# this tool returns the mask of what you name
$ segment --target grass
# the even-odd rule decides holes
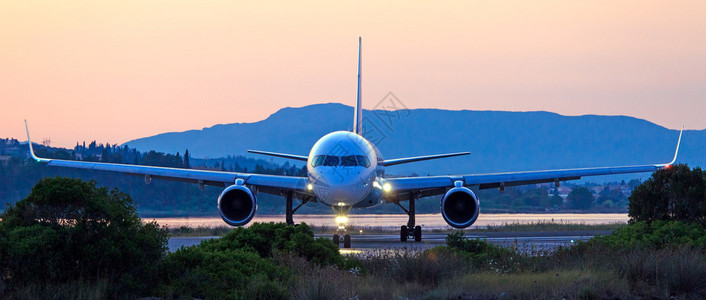
[[[449,299],[453,298],[470,299],[506,298],[511,299],[595,299],[616,298],[621,299],[630,298],[630,291],[628,283],[623,279],[617,278],[613,272],[575,269],[571,270],[563,270],[559,272],[549,271],[533,273],[529,272],[513,274],[503,274],[488,272],[471,273],[451,279],[427,292],[424,298],[435,299]]]
[[[703,249],[683,247],[657,250],[651,249],[612,251],[597,245],[585,245],[576,246],[545,256],[531,256],[514,253],[497,260],[487,260],[479,264],[471,263],[461,255],[446,253],[444,257],[439,255],[439,248],[427,251],[389,253],[365,258],[357,258],[361,271],[353,287],[356,296],[361,299],[558,299],[604,299],[659,298],[698,299],[706,297],[706,256]]]
[[[4,294],[2,289],[0,289],[0,298],[7,299],[88,299],[99,299],[104,298],[109,287],[109,283],[105,281],[90,282],[81,280],[59,284],[48,284],[36,283],[21,287],[11,293]]]
[[[613,231],[628,225],[624,223],[592,224],[578,223],[574,223],[563,221],[536,221],[538,222],[522,223],[506,223],[499,225],[492,225],[485,228],[473,228],[467,231],[470,232],[556,232],[579,231]]]

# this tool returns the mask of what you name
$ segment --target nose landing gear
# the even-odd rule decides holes
[[[334,244],[339,245],[342,241],[343,243],[343,248],[350,248],[351,246],[351,238],[349,234],[347,234],[343,235],[343,239],[341,239],[340,235],[337,233],[333,235],[333,240]]]
[[[333,239],[334,244],[339,245],[342,241],[343,245],[343,248],[351,248],[351,238],[349,234],[347,234],[346,225],[348,221],[347,214],[351,207],[339,206],[341,207],[334,207],[334,211],[336,214],[337,232],[333,235]],[[342,235],[343,239],[340,239]]]

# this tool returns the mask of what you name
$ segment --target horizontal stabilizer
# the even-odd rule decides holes
[[[388,160],[384,160],[380,165],[385,166],[389,166],[401,164],[421,161],[435,159],[445,158],[464,155],[469,155],[471,152],[460,152],[456,153],[452,153],[432,155],[421,156],[404,158],[392,159]]]
[[[305,161],[309,160],[307,156],[296,155],[283,153],[270,152],[266,151],[252,150],[247,150],[247,152],[257,154],[272,156],[291,159]]]

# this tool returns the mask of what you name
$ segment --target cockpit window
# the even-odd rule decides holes
[[[369,159],[365,156],[359,155],[354,156],[356,157],[357,161],[359,166],[363,166],[367,168],[370,167],[370,163]]]
[[[325,166],[343,166],[345,167],[350,166],[362,166],[367,168],[371,165],[369,160],[366,156],[360,155],[354,155],[338,157],[339,156],[325,155],[317,155],[312,159],[311,164],[312,167]]]
[[[316,167],[322,164],[324,160],[325,156],[326,155],[317,155],[319,156],[315,156],[311,163],[312,167]]]
[[[323,162],[323,166],[338,166],[339,164],[339,157],[335,156],[326,156]]]
[[[356,157],[352,155],[350,156],[345,156],[341,157],[341,166],[357,166]]]

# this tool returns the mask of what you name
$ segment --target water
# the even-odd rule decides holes
[[[508,223],[520,223],[551,222],[569,224],[604,224],[627,223],[629,218],[627,214],[615,213],[577,214],[563,213],[555,214],[481,214],[472,227],[485,227],[491,225],[502,225]],[[360,214],[358,215],[349,215],[349,224],[358,227],[377,227],[395,229],[407,223],[408,217],[403,214]],[[227,226],[220,217],[194,217],[190,218],[165,218],[143,219],[148,221],[155,220],[160,224],[170,227],[186,226],[191,227],[212,227]],[[450,229],[440,214],[417,214],[416,223],[427,229]],[[310,225],[323,226],[335,226],[335,216],[331,214],[324,215],[294,215],[295,223],[305,222]],[[257,215],[250,224],[257,222],[285,222],[285,215]]]

